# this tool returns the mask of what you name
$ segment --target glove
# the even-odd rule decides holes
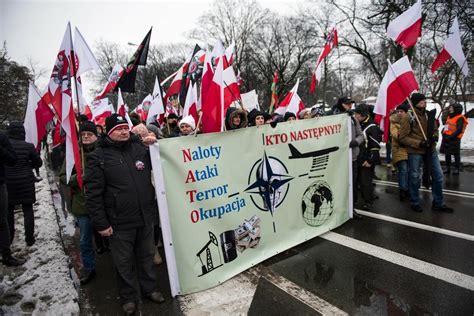
[[[356,140],[352,140],[349,144],[350,148],[354,148],[359,146],[359,144]]]
[[[425,140],[423,141],[421,141],[419,145],[420,148],[422,148],[426,149],[431,147],[431,146],[430,142],[429,142]]]

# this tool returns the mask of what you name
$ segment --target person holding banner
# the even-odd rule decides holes
[[[135,135],[131,136],[128,124],[124,117],[117,114],[113,114],[106,119],[106,135],[99,140],[98,148],[89,155],[85,176],[86,204],[90,212],[93,225],[102,236],[110,236],[111,252],[117,274],[119,293],[123,304],[122,308],[125,313],[132,314],[136,311],[139,290],[136,285],[139,285],[141,294],[155,303],[164,303],[164,297],[157,289],[157,283],[156,274],[153,266],[154,246],[154,235],[153,228],[158,222],[158,211],[155,199],[155,192],[151,179],[151,163],[148,149]]]
[[[358,181],[358,177],[357,168],[358,170],[357,161],[360,150],[359,147],[364,141],[364,136],[362,132],[361,127],[359,123],[353,116],[352,106],[355,102],[349,97],[342,97],[338,99],[337,104],[333,108],[332,114],[341,114],[345,113],[350,116],[351,120],[351,133],[352,137],[349,145],[351,149],[352,155],[352,174],[353,196],[353,206],[357,203],[358,195],[357,185]],[[354,207],[353,214],[354,219],[362,219],[362,216],[356,212]]]
[[[422,212],[423,210],[420,205],[419,189],[420,187],[420,170],[423,160],[424,160],[432,177],[432,191],[433,201],[431,210],[450,213],[454,210],[444,204],[444,199],[442,190],[443,186],[443,174],[436,149],[436,145],[438,134],[438,128],[433,122],[429,123],[426,107],[426,98],[423,94],[414,92],[410,98],[412,108],[408,111],[408,115],[402,118],[400,125],[399,142],[406,147],[408,154],[410,203],[413,211],[418,212]],[[434,127],[432,133],[428,133],[428,127],[432,123]]]

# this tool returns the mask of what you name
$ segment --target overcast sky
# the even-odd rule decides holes
[[[163,0],[133,1],[124,1],[104,0],[100,1],[86,0],[63,0],[57,1],[35,0],[0,0],[0,38],[2,42],[6,40],[9,57],[23,65],[28,65],[28,59],[35,61],[40,68],[52,69],[68,21],[71,22],[72,32],[75,26],[79,29],[93,51],[96,43],[100,38],[126,46],[128,42],[139,43],[153,25],[151,44],[157,44],[186,41],[186,35],[196,24],[198,17],[211,8],[212,0],[184,0],[167,1]],[[282,13],[292,12],[296,7],[296,3],[303,0],[260,0],[261,5],[274,11]]]

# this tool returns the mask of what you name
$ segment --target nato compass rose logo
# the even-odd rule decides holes
[[[258,160],[252,167],[248,180],[249,186],[243,191],[253,194],[260,196],[258,197],[250,196],[254,205],[261,210],[270,212],[273,218],[274,211],[282,204],[289,190],[289,183],[294,177],[288,175],[288,170],[284,164],[278,159],[272,156],[268,157],[265,152],[263,158]],[[275,223],[274,221],[273,224],[274,232],[276,232]]]

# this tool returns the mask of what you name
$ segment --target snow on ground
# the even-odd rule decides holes
[[[16,210],[16,235],[12,245],[13,256],[27,260],[24,265],[16,268],[6,267],[0,264],[0,314],[15,315],[30,313],[37,315],[79,314],[78,294],[70,274],[69,259],[63,249],[60,236],[46,169],[44,165],[40,170],[42,181],[36,184],[36,193],[37,201],[34,206],[35,212],[35,230],[36,242],[32,247],[27,247],[24,238],[23,216],[20,210]]]

